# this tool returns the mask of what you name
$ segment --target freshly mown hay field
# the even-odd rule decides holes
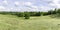
[[[30,17],[30,19],[24,19],[23,17],[19,17],[12,15],[0,15],[0,30],[60,30],[60,19],[54,18],[49,17],[51,16],[46,16],[34,17]]]

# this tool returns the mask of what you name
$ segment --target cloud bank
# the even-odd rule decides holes
[[[0,0],[0,11],[47,11],[51,9],[58,8],[60,8],[60,0]]]

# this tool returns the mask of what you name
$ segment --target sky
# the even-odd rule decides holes
[[[0,11],[46,11],[57,8],[60,8],[60,0],[0,0]]]

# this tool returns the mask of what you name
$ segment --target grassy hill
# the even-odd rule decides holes
[[[44,16],[36,17],[32,17],[29,19],[24,19],[24,17],[19,17],[12,15],[1,15],[0,13],[0,30],[60,30],[60,19],[54,18],[52,18],[48,16]]]

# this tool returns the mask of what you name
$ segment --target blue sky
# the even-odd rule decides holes
[[[58,8],[60,8],[60,0],[0,0],[0,11],[47,11],[51,9]]]

